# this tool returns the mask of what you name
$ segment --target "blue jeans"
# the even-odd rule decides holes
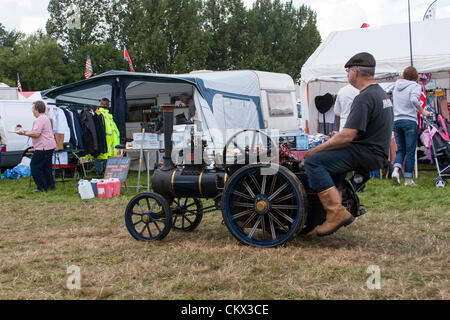
[[[418,136],[418,127],[416,122],[411,120],[398,120],[394,122],[394,129],[393,127],[396,142],[398,149],[395,159],[394,168],[397,167],[401,170],[403,166],[403,162],[406,155],[406,157],[404,172],[404,178],[412,178],[415,163],[415,159]]]
[[[358,164],[348,149],[344,148],[343,149],[333,150],[320,152],[312,155],[307,158],[304,163],[308,178],[313,190],[317,192],[322,192],[336,185],[335,184],[331,176],[344,174],[357,168]]]
[[[95,167],[97,176],[98,175],[102,175],[103,174],[106,167],[107,160],[103,159],[95,159],[94,162]]]

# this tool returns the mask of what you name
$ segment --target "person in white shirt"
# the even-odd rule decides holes
[[[337,96],[334,107],[334,111],[337,117],[339,117],[339,131],[342,131],[346,122],[348,116],[351,110],[351,106],[355,97],[359,94],[359,90],[354,87],[350,84],[349,84],[339,90]]]
[[[319,112],[318,114],[319,132],[327,135],[331,133],[335,130],[336,130],[334,105],[324,114]]]

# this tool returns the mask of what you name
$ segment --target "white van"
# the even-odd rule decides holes
[[[35,118],[32,112],[32,101],[8,100],[0,100],[0,125],[4,127],[7,140],[7,144],[6,148],[2,148],[2,167],[11,167],[16,165],[20,162],[23,155],[28,148],[32,146],[31,138],[12,133],[13,128],[19,124],[22,125],[23,129],[28,131],[32,129],[32,125]]]

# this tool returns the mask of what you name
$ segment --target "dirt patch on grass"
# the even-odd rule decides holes
[[[430,189],[407,191],[421,193],[418,197],[391,188],[388,180],[370,181],[360,200],[368,206],[368,213],[332,236],[320,238],[313,233],[297,237],[280,248],[268,249],[254,248],[239,244],[222,223],[221,212],[207,214],[198,228],[190,233],[172,232],[162,241],[146,243],[135,241],[128,233],[125,227],[123,213],[132,193],[109,200],[80,201],[69,184],[44,198],[29,194],[25,180],[10,186],[7,181],[0,181],[0,200],[2,204],[0,231],[0,298],[5,299],[450,299],[449,284],[449,237],[450,205],[445,201],[429,201],[429,205],[423,206],[423,192],[427,193],[430,199],[442,197],[441,190]],[[69,276],[66,269],[72,265],[79,266],[81,274],[81,290],[68,290],[66,283]],[[381,274],[381,290],[369,290],[366,283],[370,275],[366,271],[371,264],[379,266]]]

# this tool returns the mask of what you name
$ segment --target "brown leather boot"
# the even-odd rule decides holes
[[[318,236],[324,236],[329,235],[337,231],[340,227],[348,225],[354,221],[353,215],[347,211],[345,207],[342,204],[342,198],[337,188],[336,187],[332,187],[328,189],[317,194],[323,206],[327,213],[326,220],[322,225],[318,227],[316,231]]]

